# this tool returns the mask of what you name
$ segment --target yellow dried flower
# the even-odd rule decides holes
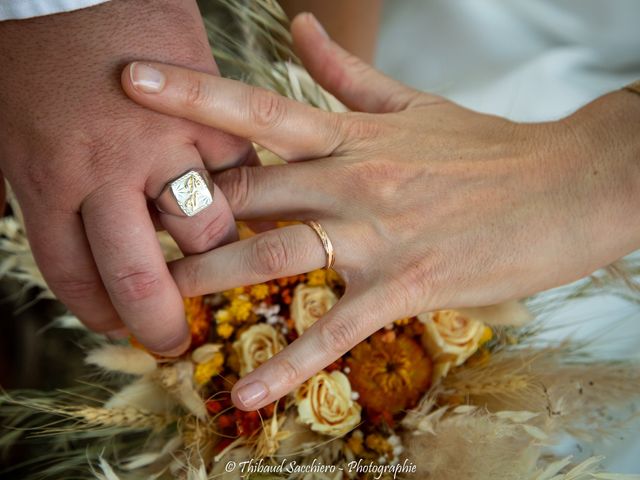
[[[481,346],[490,341],[493,337],[493,333],[492,329],[485,325],[483,333],[479,341],[479,346]]]
[[[331,286],[342,285],[344,285],[344,281],[336,271],[332,269],[324,271],[326,272],[326,283]]]
[[[255,234],[248,225],[247,226],[245,222],[236,222],[236,224],[238,232],[239,239],[242,240],[248,238],[253,237]]]
[[[225,309],[221,309],[215,313],[215,319],[218,324],[227,323],[232,321],[233,320],[233,316],[232,315],[229,311]]]
[[[381,435],[377,433],[367,435],[365,442],[366,446],[370,449],[380,454],[388,454],[393,452],[393,448],[387,440]]]
[[[308,273],[307,276],[307,284],[311,286],[318,286],[325,285],[326,281],[326,270],[315,270]]]
[[[241,322],[247,320],[251,314],[253,305],[246,295],[242,295],[233,299],[231,303],[228,308],[229,312],[235,320]]]
[[[220,352],[216,352],[213,356],[211,360],[196,365],[194,372],[194,380],[197,385],[204,385],[215,375],[219,374],[221,372],[224,361],[224,355]]]
[[[234,330],[233,324],[229,323],[222,323],[217,326],[216,330],[218,335],[224,339],[228,339],[232,334]]]
[[[277,228],[283,228],[283,227],[295,225],[300,224],[300,222],[294,221],[277,221],[276,224]]]
[[[397,325],[402,326],[408,325],[411,321],[412,318],[411,317],[407,317],[395,321],[394,323]]]
[[[243,287],[236,287],[238,288],[231,289],[224,292],[223,293],[224,296],[230,299],[232,299],[239,296],[244,294],[245,292],[245,288]]]
[[[251,297],[257,300],[262,300],[266,298],[269,294],[269,286],[263,283],[262,284],[258,284],[251,287],[250,292]]]
[[[216,320],[216,323],[225,323],[229,322],[233,320],[233,316],[230,311],[224,308],[222,310],[218,310],[215,314],[214,316]]]
[[[346,445],[354,454],[360,456],[363,452],[363,435],[358,431],[359,435],[355,433],[347,440]]]

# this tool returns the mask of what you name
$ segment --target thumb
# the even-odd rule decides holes
[[[323,87],[335,96],[352,110],[373,113],[381,113],[401,111],[409,107],[413,102],[426,95],[386,76],[347,51],[331,40],[316,18],[311,13],[301,13],[294,19],[291,26],[294,48],[312,77]]]

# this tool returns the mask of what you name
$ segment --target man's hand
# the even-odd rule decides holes
[[[119,80],[122,67],[133,58],[169,62],[216,74],[195,0],[113,0],[106,4],[75,12],[0,24],[0,168],[11,183],[24,212],[26,226],[35,257],[53,292],[91,328],[101,332],[117,332],[125,327],[154,352],[179,355],[189,344],[181,296],[166,266],[154,232],[154,221],[158,221],[170,232],[185,253],[201,252],[234,239],[236,234],[229,206],[219,190],[215,191],[214,204],[193,218],[158,214],[148,207],[148,199],[157,197],[167,182],[193,168],[221,168],[242,163],[254,155],[249,143],[182,119],[172,118],[138,107],[123,95]],[[190,92],[194,100],[199,92]]]

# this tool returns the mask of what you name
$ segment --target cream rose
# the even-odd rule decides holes
[[[434,312],[421,314],[417,317],[425,325],[425,330],[422,336],[422,343],[434,362],[434,381],[445,376],[452,366],[458,366],[462,364],[477,351],[482,342],[491,337],[491,331],[482,322],[454,310],[442,310]]]
[[[327,372],[323,370],[311,378],[296,391],[295,398],[298,410],[298,417],[299,421],[310,426],[311,430],[327,435],[338,436],[347,432],[353,428],[361,421],[361,407],[351,397],[352,393],[351,386],[346,375],[339,371]]]
[[[332,290],[327,286],[312,286],[301,284],[296,287],[290,308],[291,318],[293,319],[296,331],[300,335],[321,317],[323,316],[334,306],[338,299]]]
[[[284,349],[286,342],[285,338],[270,325],[264,323],[260,323],[252,326],[243,332],[233,344],[233,347],[238,357],[240,368],[240,376],[242,377],[255,369],[277,353]]]

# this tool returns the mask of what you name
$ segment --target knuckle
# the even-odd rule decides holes
[[[191,240],[191,254],[194,251],[198,253],[211,249],[221,243],[229,233],[232,226],[231,222],[225,221],[225,210],[221,210],[216,213],[214,218],[205,225]]]
[[[326,144],[328,148],[326,155],[328,156],[340,150],[343,145],[345,144],[348,133],[347,129],[345,129],[345,117],[342,116],[347,114],[334,114],[328,113],[324,116],[325,120],[325,130]]]
[[[224,193],[226,198],[230,204],[235,215],[240,215],[246,210],[250,203],[250,193],[252,190],[251,184],[252,184],[251,178],[252,172],[251,167],[244,166],[237,168],[231,169],[221,174],[216,178],[216,182]]]
[[[419,314],[423,310],[423,306],[427,303],[434,304],[439,302],[436,298],[436,286],[441,275],[436,262],[431,259],[422,259],[406,266],[403,270],[402,274],[393,283],[396,287],[393,296],[398,303],[398,307],[407,315]]]
[[[300,367],[290,359],[285,357],[286,358],[274,358],[273,362],[275,363],[277,375],[281,380],[281,383],[289,387],[293,387],[302,382],[301,373],[302,373]]]
[[[346,191],[350,191],[352,182],[357,182],[360,187],[359,197],[369,204],[373,202],[380,208],[392,210],[397,210],[398,202],[402,199],[406,184],[411,175],[415,176],[415,172],[407,171],[402,164],[388,159],[372,157],[364,160],[344,165],[343,170],[344,174],[338,180]]]
[[[384,133],[385,125],[380,120],[373,116],[368,114],[350,112],[343,114],[343,118],[342,127],[343,133],[346,139],[350,140],[351,142],[378,138]]]
[[[187,107],[193,109],[198,109],[207,105],[209,98],[209,90],[205,81],[199,75],[190,75],[190,77],[185,92],[184,100]]]
[[[272,128],[277,126],[283,119],[285,112],[285,106],[281,97],[275,93],[260,88],[252,87],[249,91],[250,120],[257,126],[261,128]]]
[[[188,257],[181,261],[170,264],[170,270],[182,294],[187,297],[196,295],[203,282],[203,272],[201,266],[201,262],[197,261],[195,258],[191,259]]]
[[[351,90],[359,79],[366,77],[370,72],[370,67],[363,61],[356,56],[345,51],[341,56],[340,61],[345,68],[331,69],[326,73],[331,81],[331,84],[335,85],[337,91],[343,90],[346,91]]]
[[[96,279],[75,277],[70,276],[66,277],[50,278],[49,283],[51,288],[64,303],[75,303],[79,301],[85,301],[88,299],[95,298],[100,292],[103,286]]]
[[[157,274],[140,269],[137,269],[117,274],[107,282],[107,287],[112,293],[117,298],[122,302],[135,302],[147,299],[159,292],[160,280]]]
[[[319,337],[324,350],[333,356],[337,356],[341,355],[355,346],[359,339],[357,325],[353,320],[341,317],[335,317],[330,321],[322,322],[319,326]]]
[[[357,163],[352,166],[357,170],[356,174],[368,183],[374,183],[376,188],[378,187],[380,183],[385,183],[392,179],[394,180],[397,175],[398,166],[391,161],[383,160],[377,160],[373,159],[368,161]]]
[[[251,250],[250,263],[250,267],[257,275],[271,277],[279,275],[285,270],[289,264],[289,254],[287,246],[283,238],[279,232],[271,232],[256,237]]]

